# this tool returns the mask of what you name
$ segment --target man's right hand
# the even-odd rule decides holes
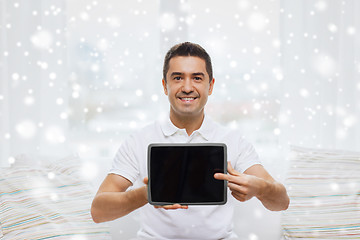
[[[161,208],[167,210],[185,209],[188,209],[188,206],[186,205],[175,204],[171,205],[156,205],[153,207],[157,208]],[[145,177],[143,180],[144,184],[148,185],[148,177]]]

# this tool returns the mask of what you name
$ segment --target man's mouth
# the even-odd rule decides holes
[[[191,102],[195,100],[196,99],[198,98],[196,97],[179,97],[180,100],[184,102]]]

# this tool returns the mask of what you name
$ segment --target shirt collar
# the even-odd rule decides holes
[[[176,132],[180,129],[178,128],[171,122],[170,118],[167,118],[167,120],[162,122],[161,124],[161,128],[162,130],[164,135],[167,136],[167,137],[172,135],[176,133]]]
[[[214,128],[215,129],[214,122],[209,116],[205,114],[204,119],[200,128],[193,132],[198,132],[205,140],[209,141],[213,133]],[[171,121],[169,117],[167,120],[161,123],[161,128],[162,130],[164,135],[168,137],[176,133],[176,132],[180,130],[180,129],[175,126]]]

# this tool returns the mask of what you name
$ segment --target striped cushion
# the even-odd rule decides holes
[[[360,153],[344,151],[310,149],[298,147],[292,147],[290,157],[290,168],[286,183],[289,195],[291,200],[289,209],[282,214],[282,224],[285,239],[360,239]]]
[[[81,180],[79,173],[79,165],[73,163],[80,161],[72,157],[51,163],[30,164],[25,161],[9,168],[0,170],[0,221],[2,240],[47,239],[110,239],[109,230],[106,225],[93,223],[90,214],[90,207],[94,192],[89,184]]]

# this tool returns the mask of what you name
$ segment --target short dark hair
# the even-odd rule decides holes
[[[189,42],[185,42],[177,44],[170,49],[167,53],[164,60],[163,71],[163,77],[166,83],[166,75],[169,69],[169,63],[171,59],[171,58],[179,56],[193,56],[198,57],[204,60],[206,65],[206,70],[209,76],[209,80],[210,82],[213,78],[213,73],[211,59],[209,55],[205,50],[204,48],[197,44]]]

